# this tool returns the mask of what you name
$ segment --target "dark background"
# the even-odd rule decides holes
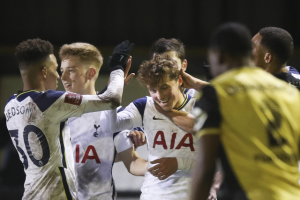
[[[206,60],[206,47],[210,35],[217,26],[225,22],[233,21],[245,24],[254,36],[262,28],[268,26],[280,27],[290,32],[294,39],[295,49],[293,56],[288,64],[300,70],[300,0],[294,0],[129,0],[37,0],[0,0],[0,65],[1,69],[0,78],[7,77],[13,75],[19,76],[19,71],[14,56],[15,47],[21,42],[27,39],[38,38],[50,41],[54,46],[56,55],[63,44],[75,42],[85,42],[93,44],[99,48],[104,58],[104,64],[100,72],[108,75],[107,64],[107,58],[112,52],[114,46],[127,39],[135,43],[135,47],[132,53],[133,59],[132,72],[136,72],[142,60],[148,59],[150,47],[153,42],[161,37],[179,39],[185,44],[188,63],[187,72],[198,76],[203,74],[203,64]],[[0,128],[0,154],[4,151],[0,165],[0,199],[21,199],[24,179],[24,173],[16,151],[13,147],[5,125],[4,115],[2,113]],[[6,87],[2,85],[0,96]]]
[[[262,28],[268,26],[276,26],[288,30],[293,37],[296,49],[293,57],[289,63],[298,69],[298,48],[300,44],[300,0],[150,0],[121,0],[117,1],[113,0],[30,0],[23,1],[11,0],[0,0],[0,55],[1,75],[10,74],[19,74],[13,55],[15,46],[22,41],[31,38],[39,38],[47,40],[54,44],[56,56],[61,45],[78,41],[91,43],[98,47],[106,60],[115,45],[126,39],[135,43],[136,47],[132,53],[133,57],[133,70],[137,69],[141,61],[148,58],[149,49],[152,43],[159,38],[179,38],[186,46],[188,62],[194,67],[188,67],[188,72],[193,73],[202,72],[196,66],[201,66],[206,60],[206,47],[209,36],[216,27],[224,22],[233,21],[245,24],[254,36]],[[105,64],[101,73],[106,73]]]

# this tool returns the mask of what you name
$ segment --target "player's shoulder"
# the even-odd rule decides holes
[[[140,98],[133,101],[132,104],[139,110],[144,110],[146,106],[146,105],[149,101],[151,98],[152,97],[146,96],[141,98]]]
[[[183,91],[184,94],[189,95],[192,97],[193,97],[197,96],[198,92],[197,90],[193,89],[188,89],[184,88]]]
[[[11,101],[17,97],[17,94],[12,95],[8,100],[7,99],[6,105]]]
[[[142,105],[147,103],[148,98],[152,98],[150,97],[147,96],[140,98],[133,101],[132,103],[135,105],[140,105],[138,104]]]
[[[286,66],[286,68],[288,72],[288,73],[293,74],[298,74],[299,76],[299,73],[297,69],[291,66]]]
[[[42,112],[43,112],[53,104],[58,98],[62,96],[65,92],[61,91],[48,90],[45,92],[40,92],[32,90],[30,91],[22,92],[15,97],[16,100],[20,102],[24,100],[29,97],[31,98],[33,102],[37,105]]]

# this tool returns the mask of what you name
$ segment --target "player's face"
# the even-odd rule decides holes
[[[58,64],[57,63],[56,57],[52,54],[51,55],[50,53],[49,58],[46,62],[46,67],[45,65],[47,72],[45,84],[45,89],[48,90],[56,90],[57,86],[58,87],[57,83],[58,84],[59,75],[57,71]]]
[[[86,65],[86,63],[82,62],[79,58],[74,56],[70,56],[69,58],[62,61],[61,66],[61,73],[62,73],[61,77],[63,85],[66,91],[72,92],[80,94],[86,94],[86,91],[88,87],[88,81],[87,74],[88,68]]]
[[[261,44],[262,37],[258,32],[252,39],[252,45],[253,49],[252,51],[255,65],[264,69],[266,68],[266,67],[265,63],[264,58],[266,51],[266,50]]]
[[[226,64],[221,62],[221,55],[219,51],[209,49],[208,54],[208,58],[210,65],[210,71],[212,76],[215,77],[223,73],[227,70]]]
[[[169,111],[180,106],[183,102],[184,98],[182,91],[180,90],[180,86],[182,82],[181,76],[177,81],[175,80],[170,80],[167,76],[156,86],[147,86],[148,89],[150,94],[153,99],[160,107],[166,111]]]

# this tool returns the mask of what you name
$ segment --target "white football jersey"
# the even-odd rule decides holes
[[[113,177],[112,176],[112,169],[116,153],[119,153],[132,147],[133,145],[130,138],[128,138],[126,134],[130,131],[124,131],[116,133],[104,133],[101,128],[100,117],[101,113],[107,111],[99,111],[101,112],[88,113],[84,114],[80,117],[69,118],[67,122],[67,127],[70,132],[75,164],[76,186],[78,193],[78,198],[81,200],[86,200],[90,199],[97,200],[116,200],[116,194]]]
[[[188,89],[184,88],[183,91],[184,94],[189,95],[192,97],[196,97],[196,96],[198,93],[198,91],[194,89]]]
[[[74,179],[73,156],[66,157],[66,152],[71,149],[70,141],[68,142],[69,135],[63,135],[64,122],[68,117],[79,116],[91,109],[98,111],[110,108],[110,103],[103,102],[96,96],[82,95],[49,90],[45,92],[27,91],[17,95],[13,95],[8,101],[5,107],[6,124],[13,143],[18,151],[20,159],[24,166],[24,170],[26,175],[26,179],[24,185],[25,190],[23,195],[23,199],[53,199],[57,200],[64,199],[77,199],[77,194],[74,183]]]
[[[135,101],[127,106],[124,111],[118,113],[118,117],[122,118],[123,113],[126,119],[126,113],[131,116],[131,120],[134,126],[142,126],[143,124],[145,134],[147,138],[148,154],[148,168],[154,166],[149,162],[163,157],[182,157],[195,158],[198,152],[197,139],[191,134],[181,129],[170,120],[156,110],[153,99],[150,97],[145,97]],[[143,182],[141,199],[145,200],[162,199],[188,199],[188,189],[190,186],[190,181],[191,179],[189,171],[178,170],[172,175],[164,180],[160,180],[152,175],[148,171],[145,175],[144,184]],[[191,113],[196,100],[189,95],[186,95],[186,99],[182,105],[180,110]]]

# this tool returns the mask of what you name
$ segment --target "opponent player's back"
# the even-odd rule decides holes
[[[212,84],[216,90],[217,98],[220,106],[221,122],[221,138],[223,149],[221,156],[223,166],[226,174],[225,181],[229,187],[233,190],[241,189],[249,199],[297,199],[300,195],[300,188],[298,184],[299,175],[298,170],[300,127],[298,120],[300,119],[300,96],[298,90],[258,68],[243,67],[243,68],[231,70],[212,81]]]
[[[54,92],[49,91],[44,93],[42,92],[31,91],[12,96],[7,103],[5,108],[5,112],[8,130],[14,144],[19,154],[20,159],[24,166],[24,170],[26,174],[26,178],[24,186],[26,188],[22,199],[72,199],[76,198],[76,193],[73,180],[71,180],[74,172],[68,170],[68,162],[64,155],[64,147],[62,131],[64,123],[59,120],[64,119],[63,113],[64,107],[59,108],[58,103],[64,94],[63,92]],[[65,116],[69,115],[66,111]],[[57,115],[56,120],[53,116]]]

